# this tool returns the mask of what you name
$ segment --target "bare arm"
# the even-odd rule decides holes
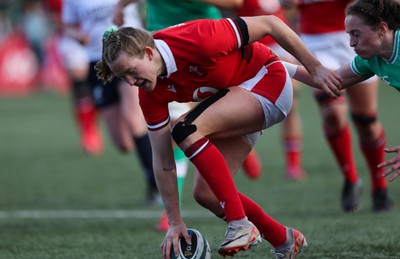
[[[339,75],[324,67],[312,54],[306,47],[297,34],[285,24],[285,23],[275,16],[269,15],[266,16],[242,17],[247,24],[249,35],[249,43],[255,42],[267,35],[269,35],[281,46],[292,55],[303,65],[310,75],[313,82],[321,86],[321,88],[333,96],[340,95],[339,87],[341,79]]]
[[[83,33],[82,32],[77,25],[69,24],[63,24],[63,32],[66,36],[71,38],[79,42],[80,44],[85,45],[89,43],[90,39],[87,34]]]
[[[238,8],[243,4],[244,0],[202,0],[202,2],[214,5],[215,6],[221,8]]]
[[[335,71],[342,79],[342,83],[341,84],[340,89],[345,89],[353,85],[368,79],[354,74],[350,67],[350,63],[344,65]],[[293,67],[297,65],[284,62],[286,68],[292,70],[296,70],[294,74],[295,75],[291,75],[294,79],[299,81],[310,86],[317,88],[321,88],[320,86],[313,81],[310,75],[303,65],[297,66],[297,69]]]
[[[178,239],[181,235],[185,237],[188,242],[190,239],[187,233],[186,227],[180,213],[179,202],[179,198],[177,184],[176,167],[173,154],[170,127],[168,126],[156,131],[149,131],[149,135],[152,147],[153,157],[153,167],[157,185],[163,199],[165,209],[168,217],[169,229],[162,244],[163,258],[170,258],[171,245],[175,250],[175,254],[178,254]]]
[[[113,23],[117,25],[118,26],[122,26],[124,23],[123,11],[126,6],[131,3],[141,2],[141,0],[119,0],[119,2],[118,2],[113,15]]]
[[[141,0],[119,0],[118,5],[122,6],[123,7],[124,7],[131,3],[141,2]]]

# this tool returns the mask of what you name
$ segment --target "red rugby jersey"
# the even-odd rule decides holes
[[[269,48],[259,43],[245,44],[248,37],[247,26],[239,26],[235,19],[229,19],[218,20],[206,19],[187,22],[158,31],[154,35],[157,47],[166,63],[168,75],[164,77],[159,77],[155,88],[152,92],[148,92],[143,89],[139,89],[140,104],[149,129],[154,130],[163,127],[169,122],[168,103],[172,101],[183,102],[200,101],[210,96],[219,90],[238,85],[256,75],[263,66],[279,59]],[[252,89],[252,91],[265,95],[270,96],[273,101],[276,90],[265,87],[261,89]]]
[[[270,15],[275,15],[287,24],[288,24],[284,11],[280,4],[279,0],[245,0],[241,7],[237,9],[236,14],[239,16],[249,16]],[[276,42],[270,36],[266,36],[258,42],[268,45]]]
[[[298,8],[301,16],[300,21],[300,32],[307,34],[315,34],[332,32],[341,31],[345,30],[344,22],[345,16],[345,11],[347,4],[352,0],[298,0]]]

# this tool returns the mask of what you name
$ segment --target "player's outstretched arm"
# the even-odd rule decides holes
[[[158,189],[162,197],[167,215],[168,218],[169,228],[161,245],[162,253],[162,258],[170,259],[171,247],[173,247],[176,255],[179,255],[178,243],[179,237],[183,236],[187,242],[190,242],[190,238],[188,235],[187,230],[180,213],[179,202],[179,197],[177,184],[176,167],[173,154],[170,127],[166,126],[161,129],[154,131],[149,131],[149,135],[152,147],[153,157],[153,167]]]
[[[126,6],[131,3],[134,3],[142,1],[140,0],[121,0],[117,3],[113,16],[113,23],[118,26],[122,26],[124,23],[124,16],[123,11]]]
[[[266,16],[242,17],[242,18],[247,24],[249,36],[249,42],[255,42],[267,35],[269,35],[281,46],[298,60],[308,72],[313,82],[322,87],[322,89],[331,89],[331,91],[337,95],[340,95],[339,87],[341,83],[341,79],[339,75],[323,66],[318,59],[317,60],[306,47],[298,35],[281,20],[277,17],[272,15],[264,15]]]
[[[369,78],[367,77],[363,77],[356,74],[355,74],[351,68],[350,63],[348,63],[343,65],[338,69],[336,71],[338,75],[342,77],[341,89],[345,89],[351,86],[361,82]]]
[[[368,79],[367,77],[363,77],[358,75],[353,72],[350,66],[350,63],[345,64],[341,67],[335,71],[341,79],[341,83],[339,87],[336,85],[322,85],[314,81],[309,73],[304,66],[292,64],[287,62],[283,62],[291,77],[298,81],[310,86],[316,88],[323,90],[332,96],[332,97],[337,96],[338,91],[342,90]]]
[[[400,176],[400,146],[396,146],[398,147],[389,148],[385,148],[385,152],[388,153],[396,153],[396,156],[378,165],[378,168],[387,167],[387,166],[391,166],[391,167],[386,169],[382,175],[384,177],[391,175],[391,178],[390,176],[389,181],[393,181],[395,179]]]
[[[325,85],[323,85],[319,83],[314,81],[309,73],[305,68],[306,67],[299,65],[290,63],[283,61],[285,62],[282,62],[285,66],[290,76],[294,79],[307,85],[324,91],[332,97],[336,97],[340,95],[340,93],[341,89],[337,86],[333,84]]]

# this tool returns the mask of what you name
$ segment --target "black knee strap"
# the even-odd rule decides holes
[[[196,125],[193,125],[192,122],[205,110],[210,106],[228,93],[230,89],[223,89],[214,94],[198,104],[193,110],[189,112],[182,122],[177,123],[174,127],[171,133],[173,139],[178,145],[185,139],[190,135],[196,131],[197,129]]]
[[[176,144],[180,145],[179,144],[190,135],[196,131],[197,129],[196,125],[190,124],[191,123],[187,124],[186,123],[185,121],[181,122],[178,122],[174,127],[171,133],[172,137],[176,143]]]
[[[366,126],[375,122],[376,122],[377,118],[377,115],[375,114],[370,115],[360,114],[352,113],[351,116],[353,121],[358,124]]]
[[[315,98],[319,104],[321,106],[328,103],[342,103],[346,101],[346,100],[343,94],[342,96],[336,98],[332,97],[328,94],[324,92],[319,92],[315,94],[314,93]]]

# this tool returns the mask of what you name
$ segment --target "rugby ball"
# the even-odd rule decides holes
[[[211,250],[207,240],[205,238],[200,232],[191,228],[187,229],[189,235],[191,238],[191,245],[188,245],[183,237],[179,237],[179,255],[175,255],[173,248],[171,248],[171,252],[170,259],[211,259]]]

